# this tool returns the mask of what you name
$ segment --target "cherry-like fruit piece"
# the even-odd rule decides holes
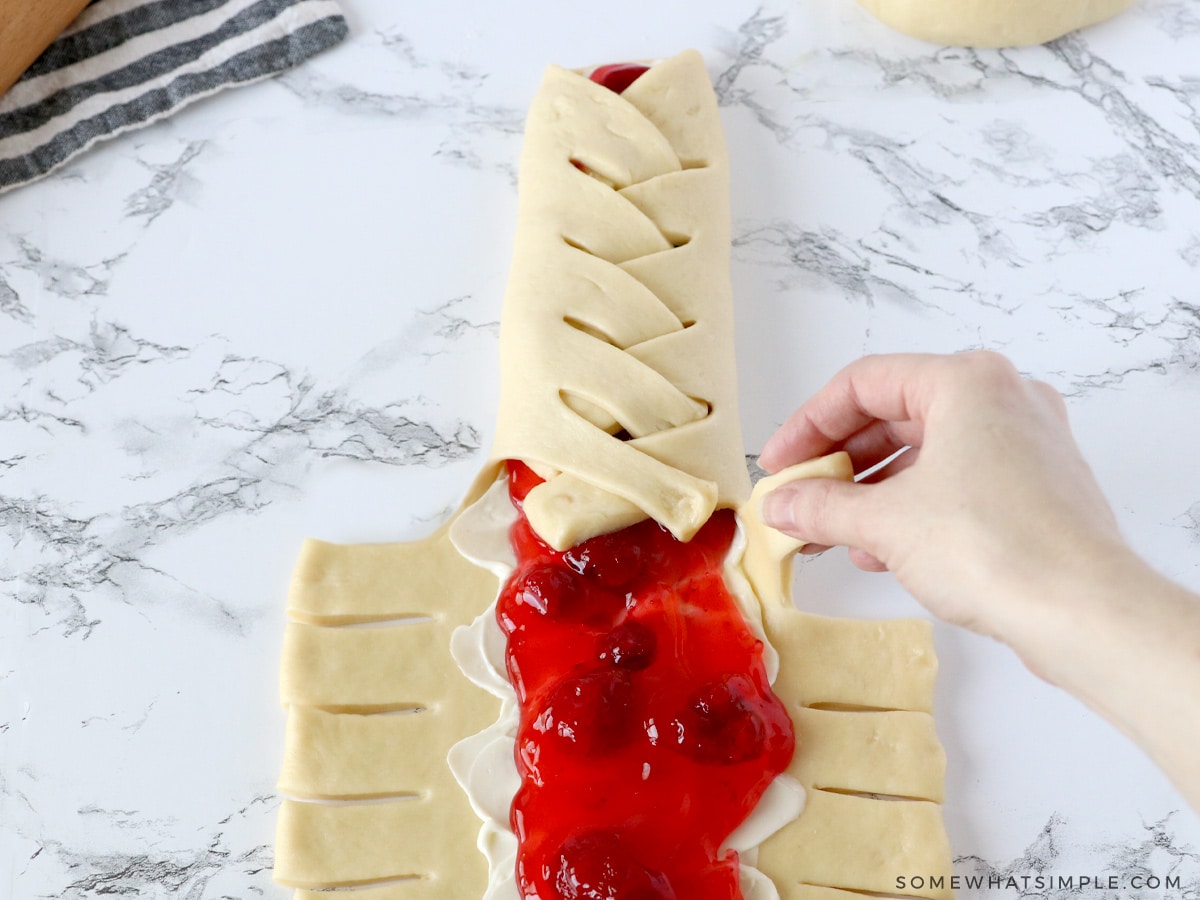
[[[598,628],[609,628],[625,610],[624,598],[589,581],[573,570],[554,563],[544,563],[532,567],[518,577],[511,588],[512,606],[525,607],[533,613],[550,620],[582,624]],[[509,611],[508,604],[501,604],[515,624],[519,616],[518,610]],[[502,622],[502,626],[511,634],[511,629]]]
[[[564,900],[674,900],[675,894],[664,876],[650,872],[629,853],[615,833],[607,831],[592,831],[567,838],[553,857],[554,884],[558,896]]]
[[[677,744],[683,752],[702,763],[729,765],[746,762],[762,755],[766,736],[763,719],[757,710],[759,696],[751,680],[742,675],[732,675],[724,679],[706,683],[695,692],[673,723]]]
[[[642,572],[642,548],[622,532],[596,536],[573,547],[563,555],[563,559],[571,568],[607,588],[616,590],[630,585]]]
[[[533,724],[534,731],[557,737],[559,741],[573,746],[584,755],[595,756],[610,753],[628,741],[636,721],[633,713],[634,691],[628,672],[613,667],[585,672],[565,679],[552,690],[549,700]]]
[[[656,657],[657,639],[654,631],[640,622],[628,620],[615,628],[600,640],[599,659],[610,662],[613,666],[632,671],[646,669]]]
[[[552,564],[544,564],[533,567],[523,574],[515,585],[514,600],[543,616],[554,619],[568,617],[571,612],[587,603],[587,587],[574,572]]]

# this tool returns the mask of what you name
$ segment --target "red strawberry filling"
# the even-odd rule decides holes
[[[510,462],[510,495],[519,515],[510,535],[519,563],[498,598],[497,618],[508,639],[506,666],[521,705],[516,760],[522,783],[511,808],[512,827],[519,840],[517,875],[520,896],[526,900],[740,900],[737,854],[720,852],[723,841],[746,818],[772,780],[790,761],[795,743],[791,719],[770,688],[762,660],[762,644],[749,629],[722,579],[721,568],[736,528],[732,511],[719,510],[691,541],[683,544],[652,520],[556,552],[537,538],[521,512],[523,498],[540,480],[524,464]]]

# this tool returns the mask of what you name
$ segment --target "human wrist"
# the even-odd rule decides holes
[[[1138,597],[1148,590],[1159,591],[1165,580],[1121,541],[1100,541],[1024,567],[1016,566],[998,590],[1009,594],[999,606],[994,634],[1010,646],[1035,674],[1095,705],[1104,698],[1086,696],[1095,692],[1105,695],[1113,666],[1106,661],[1114,652],[1127,661],[1136,652],[1129,645],[1130,633],[1144,631],[1149,623],[1138,615]]]
[[[1200,808],[1200,760],[1194,753],[1200,730],[1200,597],[1166,578],[1125,547],[1090,567],[1085,577],[1072,576],[1054,580],[1044,596],[1047,611],[1036,629],[1026,629],[1012,645],[1032,672],[1075,696],[1127,735],[1157,763],[1187,797]]]

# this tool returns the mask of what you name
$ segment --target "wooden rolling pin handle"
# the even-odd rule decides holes
[[[0,0],[0,96],[4,93],[88,4],[89,0]]]

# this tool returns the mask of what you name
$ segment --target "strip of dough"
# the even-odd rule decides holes
[[[758,867],[772,878],[784,900],[796,895],[796,886],[812,884],[858,891],[910,894],[938,898],[951,897],[949,889],[937,891],[897,890],[896,878],[908,874],[948,873],[950,853],[939,806],[930,802],[882,800],[809,790],[805,811],[798,819],[766,840],[759,848]]]
[[[454,798],[462,796],[456,781],[447,773],[428,786],[419,798],[364,803],[330,804],[284,800],[277,823],[277,854],[276,879],[292,886],[307,887],[362,884],[402,877],[431,877],[462,873],[459,891],[475,884],[481,897],[486,880],[486,864],[473,850],[478,827],[471,817],[461,815]]]
[[[443,703],[413,713],[369,715],[332,713],[308,706],[293,706],[288,718],[284,762],[278,786],[286,795],[312,799],[359,799],[416,795],[434,781],[446,767],[445,747],[451,746],[478,721],[495,712],[495,702],[482,691],[455,692],[452,704]]]
[[[804,546],[805,542],[782,533],[766,525],[762,517],[762,500],[768,493],[792,481],[809,478],[825,478],[852,481],[855,476],[848,453],[838,452],[789,467],[775,474],[762,478],[755,485],[750,497],[738,513],[747,531],[747,549],[743,563],[747,576],[760,599],[776,598],[787,606],[791,605],[791,575],[794,554]]]
[[[782,660],[787,660],[774,687],[779,696],[802,706],[932,712],[937,663],[932,641],[932,628],[929,622],[909,619],[872,621],[834,618],[768,607],[764,615],[767,633]]]
[[[936,735],[932,716],[927,713],[907,711],[852,712],[793,707],[788,710],[793,718],[799,738],[795,755],[788,771],[802,783],[814,789],[876,794],[941,802],[944,794],[945,755]]]
[[[478,597],[494,593],[497,584],[493,575],[464,561],[449,541],[443,539],[447,526],[426,540],[407,543],[341,545],[310,539],[305,541],[293,573],[286,612],[293,621],[332,625],[417,617],[432,617],[444,621],[458,621],[474,613],[472,608]],[[480,492],[474,488],[468,493],[467,504]]]

